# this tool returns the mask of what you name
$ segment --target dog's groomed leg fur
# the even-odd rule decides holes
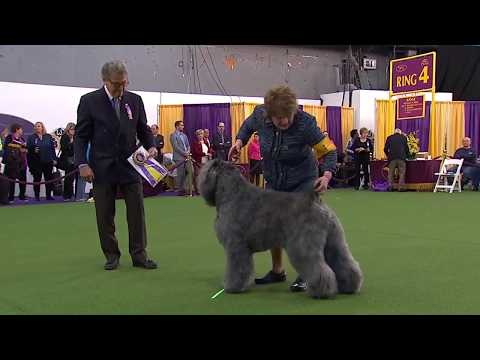
[[[228,293],[237,293],[246,291],[253,284],[254,278],[254,265],[253,256],[249,249],[245,247],[231,246],[233,247],[225,247],[226,263],[226,268],[224,284],[225,291]]]
[[[325,253],[326,261],[335,273],[337,279],[338,287],[340,293],[350,294],[357,293],[361,288],[363,281],[363,274],[357,261],[355,261],[345,240],[345,236],[343,228],[339,221],[335,218],[332,227],[327,236],[327,243],[325,249]]]
[[[307,252],[301,248],[302,240],[299,240],[287,245],[286,251],[292,265],[298,273],[307,283],[307,291],[309,295],[315,298],[332,298],[337,294],[338,290],[335,274],[325,261],[323,254],[323,247],[322,243],[325,243],[325,240],[321,241],[311,241],[317,245],[315,249],[311,249]],[[321,234],[317,234],[316,237],[325,236],[325,232]]]

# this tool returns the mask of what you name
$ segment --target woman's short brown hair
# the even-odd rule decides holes
[[[267,113],[269,117],[273,117],[272,116],[281,118],[285,117],[289,118],[297,112],[298,108],[297,99],[296,95],[290,87],[284,85],[280,85],[272,88],[266,94],[264,98],[264,102]]]
[[[368,133],[368,129],[366,127],[362,127],[360,130],[360,134],[364,133]]]

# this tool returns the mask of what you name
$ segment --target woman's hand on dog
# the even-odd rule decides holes
[[[317,179],[314,184],[314,189],[316,192],[323,193],[327,191],[329,182],[332,177],[332,173],[329,171],[325,171],[323,176]]]

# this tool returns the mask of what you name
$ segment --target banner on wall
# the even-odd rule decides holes
[[[435,51],[425,54],[393,60],[390,63],[390,96],[419,92],[424,92],[435,91],[435,77],[436,55]]]
[[[423,94],[418,96],[405,97],[397,99],[397,120],[416,119],[425,117],[425,98]]]

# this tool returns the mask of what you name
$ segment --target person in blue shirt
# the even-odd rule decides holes
[[[55,150],[55,143],[53,137],[47,133],[45,127],[41,121],[34,124],[34,134],[30,135],[27,140],[27,146],[28,150],[27,157],[28,166],[35,182],[41,182],[42,174],[46,182],[53,178],[53,166],[55,166],[57,162],[57,158]],[[55,200],[52,196],[53,188],[53,184],[46,184],[46,200]],[[34,185],[35,200],[40,201],[40,185]]]
[[[228,158],[234,161],[238,159],[241,148],[247,144],[253,133],[258,132],[260,139],[260,147],[263,160],[264,177],[267,189],[288,192],[306,192],[315,191],[320,193],[325,192],[336,168],[337,153],[335,145],[329,138],[323,135],[317,124],[315,117],[299,109],[295,93],[288,86],[277,86],[268,91],[264,98],[264,105],[257,106],[252,113],[243,123],[237,134],[236,141],[230,150]],[[272,269],[265,277],[254,280],[258,284],[264,284],[285,281],[286,277],[282,261],[282,248],[276,248],[271,250],[272,258]],[[299,276],[291,286],[291,291],[306,291],[306,283]],[[318,179],[318,158],[324,159],[324,175]]]

